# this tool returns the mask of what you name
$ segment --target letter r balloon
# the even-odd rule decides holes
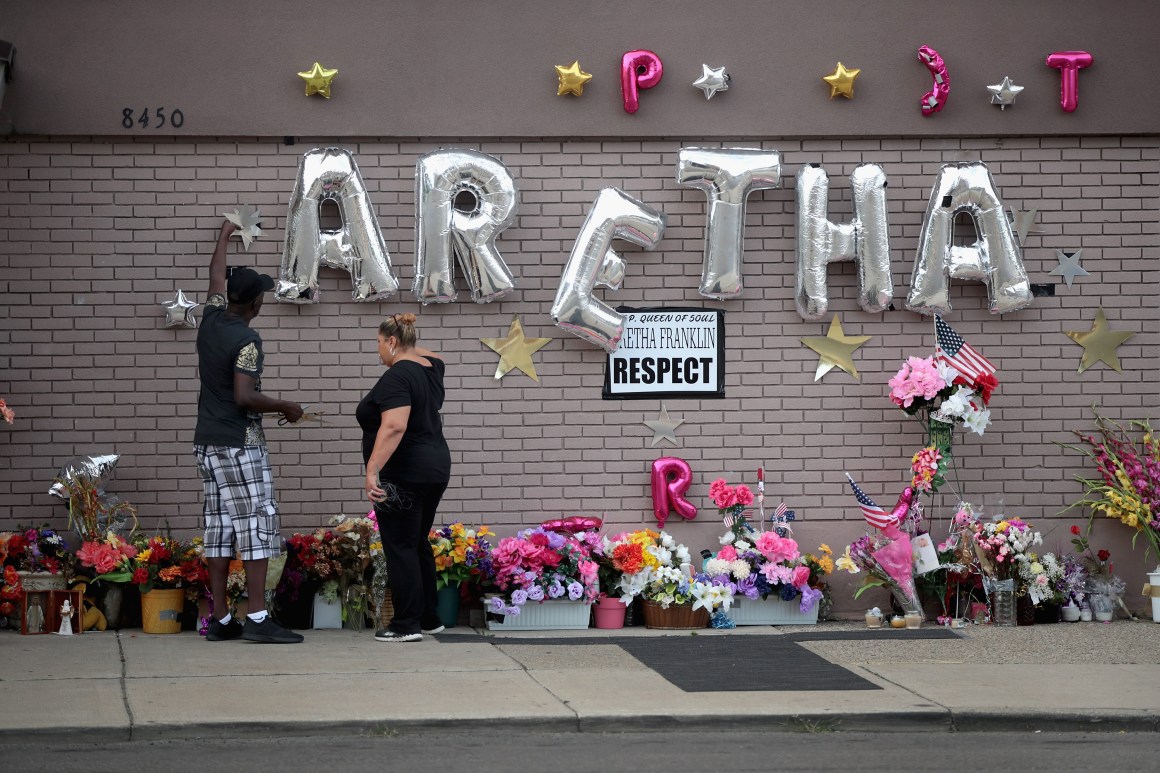
[[[776,188],[780,183],[780,157],[778,152],[744,148],[713,149],[697,148],[681,148],[678,158],[677,183],[705,191],[709,201],[702,280],[699,292],[702,296],[715,299],[727,299],[739,296],[743,289],[742,263],[744,242],[743,237],[746,199],[752,191]]]
[[[616,351],[623,333],[625,317],[591,296],[597,284],[613,290],[619,289],[624,273],[624,260],[611,249],[612,239],[619,238],[649,249],[657,245],[665,226],[665,216],[615,188],[606,188],[599,193],[583,225],[564,268],[550,313],[554,323],[562,329],[612,352]]]
[[[692,481],[691,467],[682,459],[674,457],[663,457],[654,461],[652,465],[651,484],[654,513],[659,528],[663,529],[670,512],[675,512],[687,521],[696,517],[697,510],[684,496]]]
[[[385,299],[395,294],[399,286],[364,182],[352,155],[341,148],[316,148],[304,154],[301,160],[287,215],[286,240],[276,293],[279,300],[303,304],[319,302],[318,273],[322,265],[350,272],[353,284],[352,296],[355,301],[373,301]],[[337,230],[321,231],[319,211],[322,201],[335,201],[340,211],[343,226]]]
[[[517,193],[514,181],[506,166],[497,159],[474,150],[445,149],[423,155],[416,164],[416,261],[413,294],[422,303],[447,303],[455,300],[457,293],[454,281],[453,259],[457,259],[468,283],[472,300],[477,303],[485,303],[507,296],[515,287],[514,277],[495,246],[496,236],[513,222],[517,207]],[[468,212],[455,207],[456,198],[466,193],[475,204]]]

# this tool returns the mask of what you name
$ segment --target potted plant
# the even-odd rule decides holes
[[[490,584],[494,576],[490,544],[486,537],[495,535],[485,526],[471,528],[459,521],[430,531],[428,536],[435,562],[438,600],[437,610],[441,623],[449,629],[457,624],[461,594],[461,587],[465,582],[480,585]]]
[[[313,628],[330,628],[345,627],[361,631],[371,606],[370,579],[368,575],[373,563],[371,545],[378,540],[377,526],[371,518],[340,515],[332,518],[328,528],[319,529],[310,535],[295,534],[287,541],[292,545],[296,561],[304,570],[307,576],[318,583],[313,606]]]
[[[485,610],[488,614],[488,627],[493,630],[524,629],[580,629],[588,627],[589,606],[599,594],[598,567],[593,555],[603,545],[600,536],[594,529],[568,533],[539,527],[520,531],[513,537],[501,539],[492,554],[496,586],[500,592],[485,598]]]
[[[145,633],[156,634],[180,633],[182,616],[187,596],[192,594],[194,600],[204,592],[208,578],[208,569],[195,545],[181,543],[167,536],[158,536],[136,539],[136,553],[132,558],[133,571],[131,581],[140,590],[142,603],[142,626]]]
[[[22,586],[27,591],[65,589],[73,572],[73,556],[68,552],[64,538],[46,525],[40,528],[19,529],[12,533],[0,533],[0,566],[11,566],[18,572]]]
[[[733,601],[734,585],[723,578],[712,578],[704,573],[694,573],[688,548],[678,543],[666,532],[645,530],[628,535],[630,541],[638,541],[642,549],[641,567],[636,573],[622,575],[620,586],[622,596],[641,596],[645,625],[650,628],[687,630],[707,627],[712,612],[719,609],[728,610]]]
[[[1025,592],[1020,581],[1020,565],[1029,560],[1027,553],[1031,547],[1042,544],[1042,535],[1032,529],[1030,524],[1017,517],[1007,517],[984,523],[973,517],[967,524],[972,544],[987,585],[992,603],[992,622],[997,625],[1006,626],[1019,624],[1016,607],[1018,596]],[[1030,621],[1034,622],[1033,612]]]
[[[624,532],[603,539],[602,548],[597,558],[600,593],[593,606],[594,627],[602,629],[621,629],[626,624],[628,611],[642,588],[634,585],[634,578],[642,578],[641,571],[651,562],[657,562],[656,558],[645,549],[659,537],[659,532],[645,529],[632,532]]]
[[[1061,604],[1062,598],[1057,591],[1057,587],[1064,577],[1064,566],[1051,551],[1040,556],[1031,551],[1019,565],[1020,580],[1027,601],[1033,608],[1032,615],[1036,624],[1059,623],[1061,616]]]
[[[98,597],[98,602],[109,628],[116,629],[121,628],[121,613],[124,602],[124,589],[131,584],[136,567],[133,560],[137,554],[137,547],[115,534],[110,532],[102,539],[85,541],[76,554],[80,566],[89,570],[91,579],[103,588]]]

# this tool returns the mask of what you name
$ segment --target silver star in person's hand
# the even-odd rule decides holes
[[[244,250],[248,251],[253,239],[263,234],[258,225],[261,218],[260,210],[248,205],[241,205],[233,212],[222,213],[224,216],[238,228],[234,233],[242,239]]]
[[[693,85],[703,91],[707,100],[712,98],[719,91],[723,91],[728,90],[731,79],[730,75],[726,72],[724,67],[718,68],[711,68],[706,64],[702,64],[703,72],[701,77],[694,81]]]

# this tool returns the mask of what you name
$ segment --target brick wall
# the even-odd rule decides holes
[[[443,513],[498,526],[501,533],[560,514],[603,514],[618,527],[652,522],[647,469],[660,454],[684,457],[694,468],[693,502],[708,509],[707,484],[720,475],[736,482],[764,464],[772,497],[783,498],[803,517],[798,536],[840,545],[860,529],[841,471],[854,472],[872,495],[892,502],[923,439],[919,426],[889,404],[885,385],[904,357],[933,349],[932,325],[902,308],[928,193],[942,162],[976,159],[986,161],[1008,206],[1040,211],[1024,253],[1032,282],[1057,282],[1055,294],[1003,319],[989,316],[981,283],[955,283],[951,324],[1001,368],[992,426],[985,436],[957,439],[958,476],[969,499],[1004,502],[1062,538],[1067,522],[1054,514],[1080,493],[1072,478],[1084,466],[1054,443],[1089,425],[1088,405],[1098,400],[1112,416],[1156,415],[1160,316],[1157,311],[1160,180],[1160,137],[995,139],[769,140],[760,144],[783,152],[783,187],[753,194],[747,211],[745,295],[727,303],[708,302],[698,296],[706,207],[704,195],[674,183],[679,140],[462,142],[504,160],[516,178],[521,200],[519,219],[498,240],[520,288],[504,303],[419,306],[412,301],[415,160],[437,143],[366,140],[340,143],[356,154],[403,288],[400,302],[353,304],[348,276],[324,269],[321,304],[301,307],[268,303],[254,324],[267,344],[266,391],[326,410],[326,425],[268,429],[286,530],[313,528],[335,513],[363,511],[361,456],[353,406],[380,373],[373,337],[384,312],[417,311],[422,342],[448,357],[448,400],[443,411],[455,468]],[[0,426],[0,528],[48,520],[63,526],[64,510],[45,493],[58,466],[71,456],[112,449],[122,456],[110,490],[139,505],[145,524],[192,532],[199,522],[201,490],[190,452],[197,397],[195,330],[163,327],[161,306],[178,288],[204,302],[208,261],[221,212],[246,202],[262,209],[265,234],[247,254],[232,246],[230,262],[277,272],[288,198],[300,153],[331,141],[112,141],[101,138],[15,138],[0,142],[0,392],[18,414],[15,426]],[[654,253],[624,246],[629,269],[622,290],[603,294],[612,305],[705,305],[726,308],[727,383],[725,400],[667,399],[669,413],[682,419],[679,448],[649,446],[653,433],[640,422],[657,415],[660,401],[601,401],[604,353],[553,327],[548,312],[564,261],[597,190],[613,184],[668,214],[670,227]],[[859,162],[878,162],[887,171],[897,310],[873,316],[858,309],[853,263],[830,268],[830,296],[848,334],[874,336],[856,355],[861,382],[837,371],[814,383],[815,356],[798,338],[824,334],[826,324],[801,321],[793,306],[794,221],[793,174],[806,162],[822,162],[831,176],[831,218],[850,217],[849,174]],[[496,356],[477,339],[505,334],[513,314],[520,314],[528,335],[554,339],[536,358],[541,384],[515,373],[495,382]],[[1087,329],[1101,304],[1113,328],[1139,331],[1119,349],[1123,375],[1101,365],[1077,376],[1081,350],[1062,331]],[[1054,249],[1081,249],[1088,272],[1070,289],[1046,273],[1056,265]],[[719,523],[710,508],[696,521],[672,526],[679,537],[698,549],[710,543]],[[1127,553],[1125,534],[1108,534]]]

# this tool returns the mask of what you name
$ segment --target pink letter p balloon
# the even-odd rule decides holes
[[[624,110],[630,114],[637,112],[639,108],[638,90],[651,88],[659,84],[663,74],[663,65],[661,59],[654,52],[646,50],[633,50],[625,53],[622,58],[621,79]]]

